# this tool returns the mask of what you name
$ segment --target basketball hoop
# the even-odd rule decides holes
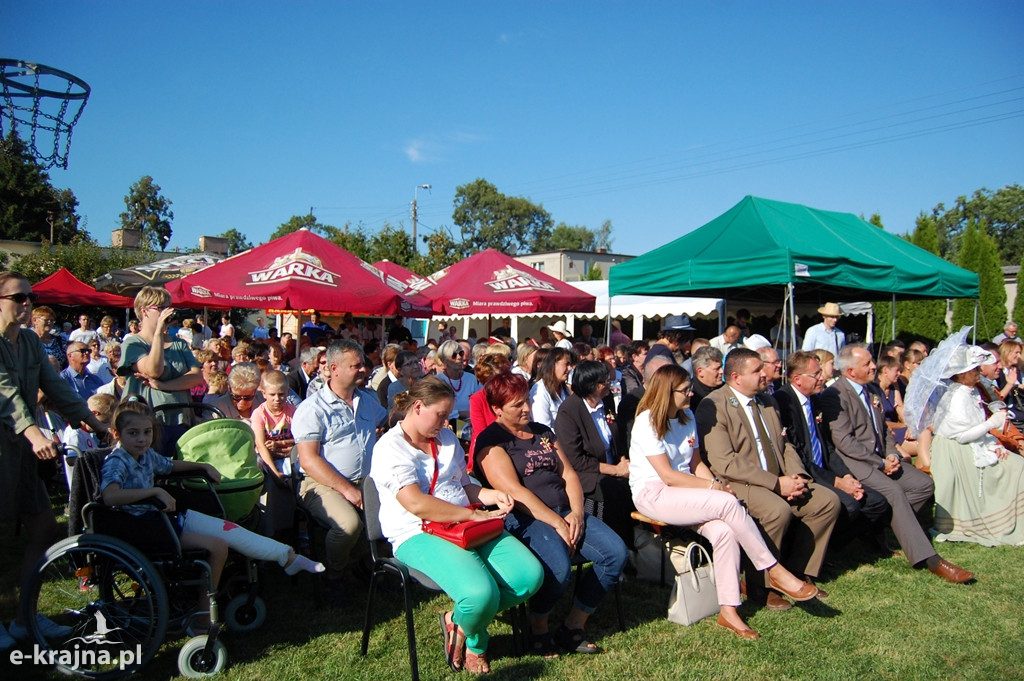
[[[0,59],[0,142],[12,131],[18,132],[19,127],[30,129],[29,143],[31,151],[44,168],[59,166],[66,169],[72,131],[83,110],[91,90],[85,81],[68,73],[43,65],[9,59]],[[52,151],[49,146],[52,135]]]

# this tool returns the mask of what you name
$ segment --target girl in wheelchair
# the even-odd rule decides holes
[[[118,407],[114,414],[111,431],[118,444],[103,462],[101,487],[103,504],[117,507],[136,516],[154,512],[153,499],[163,504],[163,512],[177,514],[172,521],[183,549],[202,549],[208,551],[213,583],[218,584],[230,548],[249,558],[277,562],[289,576],[302,571],[324,573],[324,566],[296,553],[287,545],[249,531],[233,523],[190,510],[177,511],[174,497],[163,488],[154,486],[154,476],[180,472],[194,472],[207,477],[215,484],[220,482],[220,473],[210,464],[173,460],[161,455],[152,449],[155,419],[151,410],[143,402],[128,400]]]

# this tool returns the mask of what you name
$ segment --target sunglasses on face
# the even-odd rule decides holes
[[[27,293],[19,292],[14,294],[2,295],[0,298],[10,300],[19,305],[23,304],[27,301],[34,304],[38,300],[39,296],[37,293],[33,292]]]
[[[465,354],[463,350],[458,350],[460,351],[455,352],[451,355],[451,359],[453,360],[458,359],[464,357]]]
[[[254,400],[254,395],[240,395],[231,393],[231,398],[233,402],[252,401]]]
[[[91,354],[91,351],[87,348],[82,348],[70,351],[70,354],[80,353],[83,354]]]

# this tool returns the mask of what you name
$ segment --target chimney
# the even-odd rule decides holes
[[[227,239],[222,237],[208,236],[199,236],[199,247],[200,251],[223,255],[227,255],[229,243]]]
[[[111,231],[111,244],[114,248],[137,249],[141,246],[142,234],[141,230],[135,229],[122,228]]]

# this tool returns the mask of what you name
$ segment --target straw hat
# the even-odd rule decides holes
[[[568,330],[565,321],[560,320],[554,324],[548,326],[547,328],[552,331],[560,334],[567,337],[572,337]]]
[[[843,316],[843,313],[840,308],[839,305],[833,302],[829,302],[817,309],[818,313],[824,316],[839,317]]]

